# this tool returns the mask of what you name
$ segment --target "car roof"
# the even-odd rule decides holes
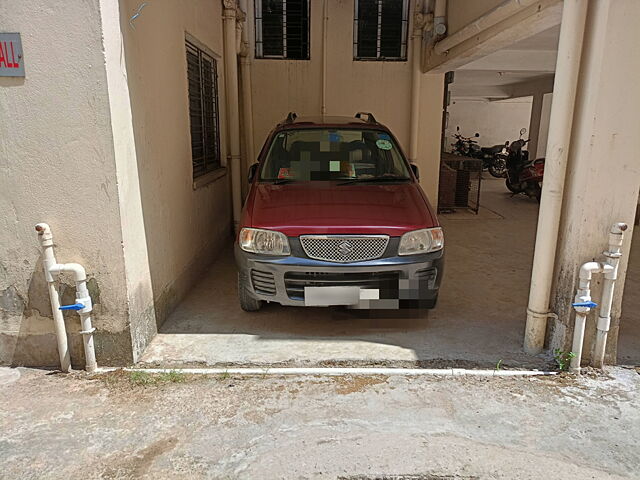
[[[302,127],[309,128],[334,127],[352,127],[383,130],[388,130],[385,126],[375,121],[369,121],[361,118],[345,116],[312,116],[294,117],[292,120],[288,119],[278,124],[277,129],[298,129]]]

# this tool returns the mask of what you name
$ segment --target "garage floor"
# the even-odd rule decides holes
[[[482,202],[485,206],[478,216],[464,212],[442,215],[441,220],[446,232],[447,249],[446,270],[438,307],[431,312],[410,310],[390,311],[357,311],[340,308],[298,308],[269,304],[257,313],[245,313],[239,308],[236,296],[236,276],[231,250],[213,265],[210,272],[168,319],[143,356],[142,363],[182,366],[191,365],[382,365],[475,366],[494,367],[500,359],[503,365],[538,367],[544,365],[547,359],[524,356],[521,349],[538,203],[525,197],[510,197],[502,181],[490,179],[484,183]]]

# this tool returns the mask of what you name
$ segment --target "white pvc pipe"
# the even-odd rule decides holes
[[[328,52],[328,5],[327,0],[323,0],[323,10],[322,33],[322,65],[321,88],[321,114],[324,116],[327,112],[326,103],[327,93],[327,74]]]
[[[383,375],[420,376],[425,375],[448,376],[490,376],[503,377],[526,376],[554,375],[558,373],[553,371],[529,370],[481,370],[450,368],[446,369],[425,369],[368,367],[339,367],[333,368],[329,367],[311,368],[300,367],[268,368],[248,368],[179,368],[175,369],[167,368],[124,368],[125,371],[142,371],[152,373],[162,373],[177,372],[187,374],[217,375],[222,374],[247,375],[271,375],[275,376],[288,375],[324,375],[328,376],[351,375]],[[116,368],[100,368],[99,372],[105,372],[119,370]]]
[[[35,228],[38,233],[40,243],[43,253],[43,267],[46,280],[48,284],[48,289],[53,318],[58,350],[60,361],[60,370],[69,373],[71,369],[70,355],[63,314],[60,308],[59,297],[54,280],[50,272],[50,267],[57,264],[53,248],[53,243],[52,234],[49,225],[45,223],[38,223]]]
[[[607,336],[610,326],[612,301],[623,241],[623,232],[627,229],[627,225],[623,223],[615,223],[610,230],[608,250],[604,254],[607,262],[588,262],[582,265],[579,272],[579,284],[575,298],[575,303],[591,303],[590,282],[594,273],[604,273],[605,279],[597,326],[596,341],[591,365],[597,368],[603,368]],[[577,374],[580,370],[583,348],[586,318],[592,307],[584,306],[573,306],[576,312],[572,348],[574,356],[571,360],[571,371]]]
[[[69,273],[73,275],[76,289],[75,303],[84,305],[78,312],[80,316],[85,355],[86,369],[90,373],[97,369],[93,336],[94,329],[91,321],[92,301],[86,283],[86,272],[83,266],[75,263],[57,264],[53,250],[53,242],[51,230],[48,224],[39,222],[36,226],[43,251],[44,259],[45,276],[49,286],[49,293],[54,319],[54,325],[58,342],[58,347],[61,363],[61,371],[70,372],[70,356],[67,341],[66,330],[62,313],[60,309],[59,296],[55,286],[53,275],[58,275],[62,273]]]
[[[608,269],[605,270],[605,277],[602,297],[597,324],[596,337],[594,352],[591,363],[595,368],[602,368],[604,364],[605,351],[608,333],[610,327],[611,317],[611,312],[615,285],[624,237],[623,232],[627,229],[627,225],[623,223],[617,223],[612,226],[609,236],[609,247],[607,252],[604,252]]]
[[[554,93],[549,125],[549,132],[546,151],[545,176],[539,212],[524,341],[524,350],[530,354],[539,354],[543,349],[549,310],[550,294],[553,278],[564,189],[574,110],[587,10],[589,2],[582,0],[564,0],[556,69],[554,83]]]
[[[241,31],[240,66],[241,88],[242,104],[243,108],[242,113],[242,123],[246,157],[244,163],[244,168],[243,172],[247,172],[250,166],[256,161],[254,147],[253,109],[251,84],[252,86],[251,59],[251,53],[248,30],[249,29],[247,0],[239,0],[240,11],[244,12],[244,20]],[[247,185],[244,181],[241,185]]]
[[[227,8],[226,1],[223,16],[224,43],[225,87],[227,104],[230,160],[234,230],[237,234],[242,208],[240,154],[240,121],[238,84],[236,14],[236,8]]]
[[[579,373],[581,364],[586,322],[586,318],[592,307],[584,306],[574,306],[576,313],[574,328],[572,347],[573,358],[570,361],[570,370],[575,373]],[[579,274],[579,286],[574,301],[576,303],[586,303],[591,302],[590,287],[590,283],[593,273],[597,273],[603,271],[603,266],[597,262],[587,262],[580,267]]]
[[[433,11],[434,17],[434,19],[444,19],[444,18],[446,14],[447,5],[447,1],[445,0],[435,0],[434,13]]]
[[[447,51],[472,37],[477,34],[495,25],[501,21],[513,15],[517,12],[535,3],[538,0],[507,0],[453,34],[446,37],[436,44],[434,48],[434,52],[439,55],[446,53]],[[435,17],[439,17],[438,12]]]
[[[415,163],[417,159],[418,149],[419,127],[420,99],[421,74],[422,31],[424,24],[424,17],[422,12],[415,11],[413,17],[413,31],[411,39],[412,51],[412,79],[410,101],[410,131],[409,154],[409,161]]]

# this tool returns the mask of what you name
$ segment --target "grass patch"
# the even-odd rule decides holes
[[[166,372],[156,373],[152,373],[141,370],[127,372],[129,373],[129,379],[130,383],[140,386],[144,386],[159,385],[171,383],[184,383],[188,379],[186,374],[173,370]]]

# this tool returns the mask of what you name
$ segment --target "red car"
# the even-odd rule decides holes
[[[257,311],[265,301],[284,305],[311,306],[343,305],[352,308],[433,308],[436,304],[444,263],[444,236],[436,216],[417,180],[417,166],[409,164],[392,133],[369,114],[357,114],[355,118],[339,117],[298,118],[292,113],[269,134],[256,163],[249,168],[250,189],[242,214],[240,229],[235,246],[235,256],[238,269],[238,291],[241,307],[246,311]]]

